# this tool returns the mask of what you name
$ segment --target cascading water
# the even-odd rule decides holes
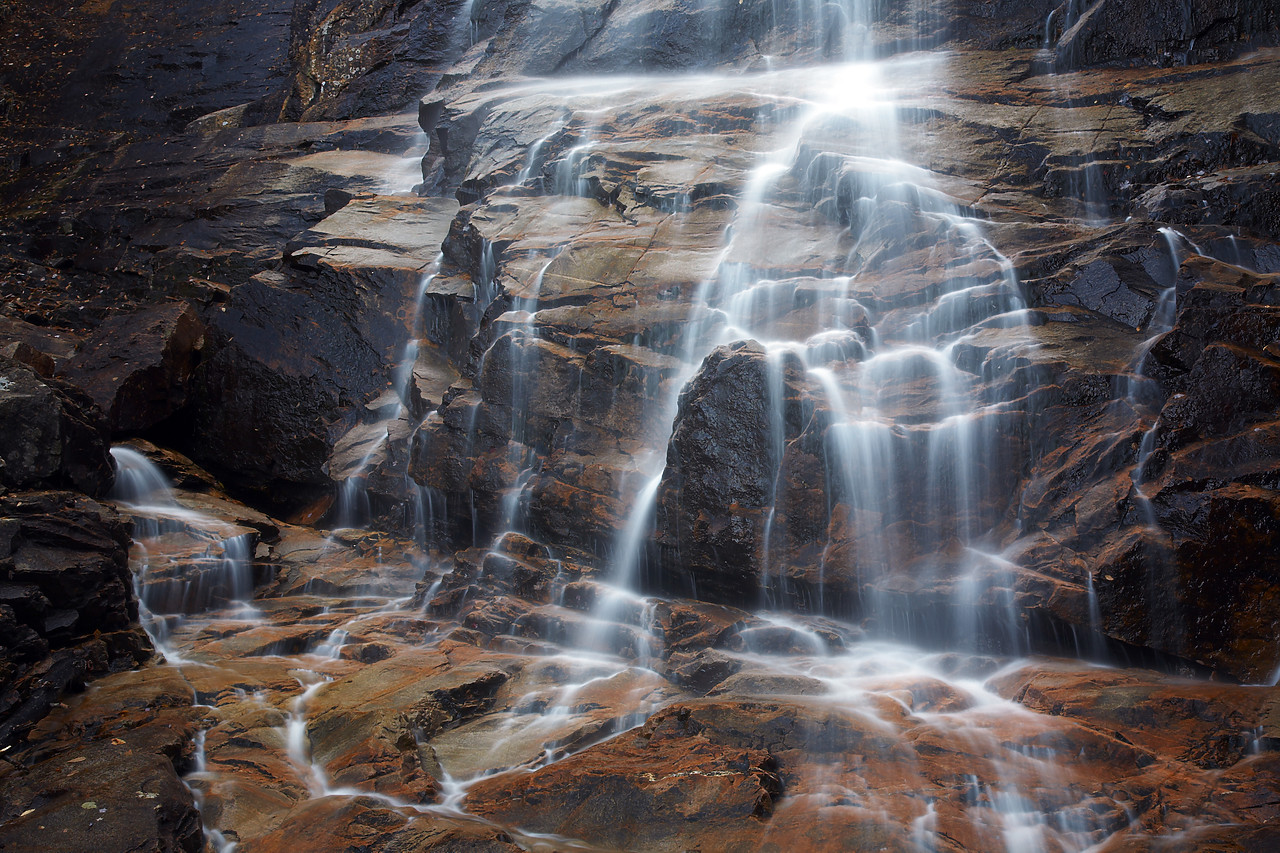
[[[970,337],[986,328],[1019,328],[1025,321],[1021,294],[1010,264],[984,238],[966,207],[937,188],[929,172],[892,157],[898,125],[894,91],[883,82],[876,66],[858,63],[823,67],[824,78],[810,71],[785,125],[773,131],[782,144],[765,154],[749,174],[713,274],[700,285],[698,299],[708,319],[688,328],[684,358],[687,380],[711,348],[754,337],[764,347],[768,370],[771,458],[780,466],[786,440],[782,427],[783,365],[790,359],[800,365],[803,383],[831,423],[824,436],[826,464],[853,519],[909,519],[917,505],[940,528],[909,554],[891,544],[876,523],[858,528],[859,560],[852,568],[868,583],[901,571],[920,553],[978,544],[999,518],[990,508],[998,488],[977,468],[999,451],[1000,408],[1009,395],[999,360],[988,363],[979,377],[956,365]],[[757,246],[768,244],[775,195],[798,190],[846,223],[849,249],[843,265],[825,266],[816,277],[781,279]],[[940,292],[895,297],[866,256],[898,251],[918,231],[936,231],[930,252],[937,265],[956,270]],[[765,566],[765,592],[778,602],[787,597],[786,580]],[[832,141],[826,127],[842,122],[847,134],[830,153],[816,147]],[[631,514],[646,518],[657,489],[649,486]],[[776,500],[772,499],[760,560],[767,561]],[[828,609],[821,569],[814,588],[817,610]],[[888,622],[898,619],[889,600],[869,606]],[[788,85],[790,76],[755,81],[759,87]],[[628,541],[620,548],[622,565],[637,560]],[[910,73],[930,73],[928,61],[906,65]],[[965,599],[981,586],[958,584],[957,595]],[[914,398],[904,397],[903,388],[922,387]],[[666,401],[664,411],[675,412],[675,398]],[[955,604],[962,611],[973,602],[959,599]],[[910,218],[905,229],[898,223],[904,212]]]
[[[431,283],[439,271],[443,256],[437,256],[428,268],[420,275],[407,326],[407,337],[399,347],[391,372],[389,390],[375,404],[376,417],[352,429],[336,449],[335,455],[346,462],[344,470],[331,472],[333,477],[341,477],[338,485],[335,505],[330,514],[334,528],[358,528],[371,524],[377,511],[368,491],[369,478],[380,468],[389,467],[394,443],[402,441],[433,412],[423,411],[417,381],[422,344],[420,337],[424,319],[424,306]],[[399,472],[404,478],[404,492],[409,496],[404,511],[404,525],[425,548],[433,539],[433,530],[440,514],[433,505],[433,495],[410,481],[404,472]]]
[[[993,359],[976,372],[961,365],[984,330],[1007,330],[1013,337],[1028,320],[1012,265],[984,237],[970,209],[937,187],[930,172],[898,160],[896,96],[874,65],[843,63],[806,70],[799,97],[788,88],[801,78],[785,71],[750,80],[752,89],[787,105],[785,126],[759,129],[776,143],[749,172],[713,271],[697,288],[701,318],[686,324],[678,394],[713,348],[755,338],[765,351],[770,457],[775,465],[772,521],[787,438],[782,416],[786,365],[796,364],[808,398],[829,422],[823,440],[826,463],[858,539],[856,561],[837,570],[857,575],[870,593],[862,606],[885,630],[972,646],[979,631],[976,607],[996,596],[1006,651],[1023,650],[1015,607],[990,589],[1006,581],[1009,564],[997,554],[1003,503],[992,469],[1020,462],[1003,457],[999,436],[1015,358]],[[1102,831],[1066,798],[1059,805],[1032,806],[1024,791],[1052,783],[1051,753],[993,759],[992,771],[974,779],[974,826],[992,827],[991,843],[1010,850],[1085,849]],[[612,625],[643,612],[646,602],[636,594],[663,475],[661,454],[653,454],[613,548],[613,565],[594,595],[593,629],[565,632],[561,641],[588,649],[607,648]],[[846,224],[849,248],[843,262],[791,278],[764,254],[777,197],[800,192]],[[942,552],[960,555],[935,569],[954,573],[950,626],[922,626],[892,592],[878,587]],[[932,234],[927,263],[953,271],[943,288],[896,298],[883,268],[920,232]],[[917,652],[872,646],[833,650],[820,643],[804,649],[813,670],[899,670]],[[935,724],[994,756],[1002,750],[986,731],[985,713],[1004,714],[1011,707],[974,684],[964,688],[981,714],[938,714]],[[550,192],[568,197],[592,192],[578,173],[593,144],[584,131],[577,144],[548,162]],[[573,686],[546,705],[548,717],[507,724],[494,753],[517,731],[532,735],[566,715],[577,694]],[[763,592],[778,604],[794,598],[783,568],[768,565],[769,526],[759,557]],[[506,493],[499,530],[516,527],[534,471],[523,461],[524,471]],[[512,356],[512,444],[525,445],[527,411],[520,365]],[[860,56],[856,33],[869,13],[860,6],[840,11],[843,61]],[[814,153],[836,122],[856,127],[852,142],[820,155]],[[914,818],[922,849],[933,848],[936,818],[931,804]],[[533,143],[518,181],[529,182],[549,143],[546,135]],[[776,673],[793,665],[766,653],[746,652],[754,664]],[[840,609],[823,599],[827,584],[820,573],[808,603],[819,611]],[[919,529],[909,550],[887,525],[890,520]],[[609,120],[587,92],[583,109],[590,127]],[[877,691],[848,693],[836,690],[847,704],[875,706]],[[678,409],[674,392],[648,415],[669,421]],[[810,47],[830,58],[834,34],[820,29]],[[532,324],[541,288],[536,285],[518,323]],[[647,97],[623,84],[612,98],[626,102]],[[827,543],[832,566],[848,558],[848,551]],[[725,88],[745,85],[735,78],[699,82]],[[509,347],[528,334],[528,329],[512,328]],[[929,62],[906,66],[919,75]],[[492,368],[492,349],[479,370]],[[927,678],[947,677],[926,667]],[[576,109],[570,93],[564,108]]]
[[[726,766],[660,767],[672,726],[700,759],[749,728],[732,714],[778,715],[757,739],[789,761],[784,788],[737,823],[762,828],[755,841],[787,848],[798,826],[831,849],[1095,851],[1139,823],[1126,792],[1099,784],[1075,765],[1129,761],[1132,744],[1011,702],[1027,662],[986,656],[1028,654],[1037,646],[1017,589],[1015,472],[1026,466],[1028,421],[1013,403],[1029,391],[1036,322],[1013,268],[982,221],[978,189],[923,165],[921,91],[945,72],[946,58],[909,56],[874,62],[874,3],[803,3],[773,11],[797,30],[766,39],[768,72],[521,81],[507,95],[540,117],[504,182],[468,214],[487,226],[538,198],[546,219],[583,227],[582,245],[538,233],[536,216],[499,240],[457,229],[454,253],[475,259],[462,316],[476,329],[469,373],[434,413],[412,410],[429,274],[423,278],[389,396],[344,447],[350,463],[332,520],[358,529],[377,518],[364,484],[405,431],[458,430],[471,508],[449,513],[472,524],[454,574],[421,581],[412,607],[408,595],[445,516],[443,489],[412,483],[412,543],[354,528],[325,541],[287,525],[268,551],[280,577],[255,614],[214,608],[248,589],[182,599],[188,621],[170,620],[184,651],[165,652],[209,708],[191,779],[217,850],[343,809],[383,809],[378,821],[448,820],[492,829],[492,784],[547,774],[596,746],[655,751],[646,765],[619,764],[618,780],[661,785],[682,808],[698,806],[680,784],[736,785],[754,747],[737,749]],[[749,547],[710,554],[740,583],[730,594],[687,567],[672,534],[682,421],[721,355],[751,374],[752,459],[756,505],[720,509]],[[666,238],[688,238],[706,262],[674,275],[688,300],[670,313],[678,332],[620,332],[596,350],[583,309],[600,289],[625,308],[655,241],[634,236],[627,192],[668,216]],[[608,171],[632,120],[660,108],[678,117],[670,126],[705,136],[739,135],[732,157],[706,159],[674,180],[611,184]],[[144,605],[164,537],[197,529],[152,469],[119,450],[118,498],[139,521]],[[604,482],[622,510],[559,549],[557,518],[586,512],[578,484]],[[631,358],[655,374],[633,402],[621,381],[594,399],[583,388],[589,362],[616,381]],[[498,822],[526,850],[607,848]],[[1113,403],[1155,419],[1142,387],[1146,346]],[[676,136],[623,152],[643,172],[684,141]],[[715,595],[757,612],[655,595],[662,586]],[[1093,574],[1086,570],[1077,589],[1095,629],[1103,622]],[[1177,292],[1169,285],[1147,327],[1154,336],[1169,329]],[[249,538],[223,536],[220,553],[247,572]],[[1140,503],[1151,446],[1144,437],[1131,483]],[[783,221],[814,229],[813,246],[791,245]],[[591,260],[598,244],[626,256],[625,270]],[[243,815],[265,800],[280,811],[270,822]],[[803,501],[821,523],[796,533]],[[626,462],[595,470],[601,445]],[[1084,188],[1085,219],[1097,224],[1097,200]],[[566,470],[580,477],[569,490],[551,489]],[[597,430],[608,439],[580,443],[574,429]],[[817,463],[797,474],[794,458],[803,450]],[[647,725],[676,702],[675,722]],[[1166,232],[1176,275],[1178,242]]]
[[[179,614],[199,612],[218,602],[248,602],[252,595],[253,581],[251,562],[252,533],[179,504],[161,470],[142,453],[120,445],[111,450],[117,473],[113,496],[134,519],[136,539],[145,555],[145,568],[136,574],[138,597],[146,612],[144,619],[153,620],[160,614]]]

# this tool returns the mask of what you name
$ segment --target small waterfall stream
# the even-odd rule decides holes
[[[253,589],[252,552],[253,532],[180,504],[161,470],[143,454],[129,447],[119,446],[111,450],[117,473],[112,496],[134,520],[134,537],[139,543],[141,567],[135,571],[135,586],[143,620],[167,658],[178,654],[165,647],[166,620],[202,612],[220,604],[230,603],[249,613]]]

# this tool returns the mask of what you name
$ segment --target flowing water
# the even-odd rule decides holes
[[[960,833],[972,850],[1084,851],[1131,827],[1127,804],[1095,789],[1074,766],[1079,732],[999,696],[992,685],[1016,670],[1019,661],[980,653],[1025,654],[1029,646],[1008,588],[1006,470],[1023,462],[1007,443],[1010,400],[1024,392],[1018,360],[1032,345],[1022,290],[1011,265],[986,236],[976,212],[942,177],[910,162],[901,140],[907,94],[946,73],[945,58],[921,55],[871,62],[868,6],[800,3],[806,38],[792,50],[826,57],[818,66],[739,74],[524,82],[514,96],[556,103],[507,192],[589,197],[593,164],[615,122],[650,103],[695,114],[702,98],[731,96],[774,107],[754,128],[755,147],[741,166],[735,204],[676,350],[678,380],[642,417],[662,426],[621,487],[628,510],[599,575],[576,583],[556,572],[548,601],[524,617],[524,645],[508,637],[488,650],[507,679],[487,715],[403,747],[433,769],[434,783],[347,778],[328,700],[386,652],[437,664],[451,629],[408,603],[415,583],[423,581],[429,603],[446,581],[423,554],[440,511],[430,490],[418,493],[416,541],[367,545],[357,533],[293,548],[315,560],[314,577],[250,608],[252,537],[233,522],[184,508],[145,456],[117,447],[117,501],[137,520],[135,565],[148,628],[169,661],[191,679],[257,686],[220,689],[190,777],[216,850],[231,851],[254,828],[237,824],[236,796],[261,786],[235,759],[233,729],[249,731],[286,771],[291,802],[369,796],[404,815],[446,815],[469,821],[468,791],[499,774],[547,768],[629,728],[689,693],[659,674],[669,639],[661,627],[668,602],[643,588],[677,397],[717,347],[755,340],[766,367],[768,446],[759,449],[776,467],[757,564],[763,606],[723,655],[734,667],[815,714],[841,720],[805,743],[809,756],[775,815],[857,805],[907,827],[915,850],[936,850]],[[504,371],[510,442],[492,462],[516,473],[498,505],[470,513],[486,572],[497,572],[532,532],[527,510],[548,449],[539,442],[540,407],[577,403],[541,399],[543,281],[565,245],[546,249],[495,325],[501,333],[476,372]],[[786,448],[785,397],[797,389],[825,426],[821,439],[828,471],[859,544],[855,554],[828,540],[814,580],[802,589],[772,557]],[[359,527],[373,516],[363,489],[370,466],[384,456],[392,421],[405,418],[421,323],[424,282],[393,384],[400,401],[354,450],[335,516],[338,527]],[[837,223],[845,249],[798,273],[791,261],[771,260],[777,217],[799,197]],[[894,585],[909,574],[946,577],[947,618],[911,612]],[[828,574],[862,578],[867,632],[826,596]],[[502,293],[493,248],[486,245],[476,288],[476,320]],[[907,255],[935,276],[928,287],[898,287]],[[573,840],[517,831],[529,849],[586,849]],[[1170,285],[1148,330],[1167,332],[1176,293]],[[1129,395],[1139,410],[1146,344],[1136,360]],[[959,765],[936,770],[940,743],[964,756]],[[1145,439],[1132,480],[1140,498],[1149,448]],[[1086,219],[1101,217],[1095,191],[1082,187]],[[780,612],[806,595],[808,615]],[[467,449],[479,438],[473,409]],[[1167,233],[1175,272],[1179,241]]]
[[[135,584],[143,620],[163,651],[167,622],[231,601],[248,610],[253,588],[251,543],[252,531],[213,517],[179,502],[161,470],[135,449],[122,446],[110,450],[116,467],[116,480],[112,496],[134,520],[134,537],[139,543]]]

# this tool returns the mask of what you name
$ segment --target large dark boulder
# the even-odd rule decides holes
[[[319,295],[294,286],[280,273],[264,273],[234,290],[231,301],[211,326],[211,354],[197,373],[193,457],[238,486],[264,491],[274,484],[320,487],[327,479],[322,469],[340,432],[341,424],[379,383],[385,358],[370,341],[355,333],[351,324],[356,315],[353,305],[334,305]]]
[[[784,442],[801,432],[801,407],[793,392],[801,368],[787,359],[772,367],[766,349],[752,340],[718,348],[707,357],[697,375],[682,392],[658,496],[656,524],[662,587],[696,593],[696,597],[729,603],[753,603],[760,590],[759,565],[765,527],[774,498],[775,482]],[[770,370],[782,371],[785,399],[774,401]],[[780,414],[776,424],[772,412]]]
[[[170,302],[137,311],[111,316],[85,340],[79,351],[64,368],[64,377],[86,391],[106,416],[114,433],[136,433],[156,427],[182,410],[189,398],[189,387],[203,341],[204,325],[189,305],[182,302]]]
[[[228,485],[258,492],[274,503],[287,505],[331,484],[327,464],[339,438],[366,413],[362,406],[390,385],[391,373],[410,338],[416,292],[439,247],[457,205],[450,200],[370,196],[352,201],[286,244],[287,264],[282,271],[265,272],[234,288],[224,308],[211,315],[207,355],[196,372],[191,457],[223,476]]]
[[[108,451],[109,433],[103,414],[83,391],[60,380],[42,377],[24,364],[0,356],[0,491],[47,488],[74,488],[92,495],[102,495],[111,487],[114,475]]]

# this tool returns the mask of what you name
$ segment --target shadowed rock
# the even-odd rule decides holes
[[[111,317],[83,342],[78,352],[63,368],[63,376],[86,391],[107,417],[113,433],[137,433],[156,427],[183,410],[190,397],[189,385],[203,344],[204,326],[190,306],[182,303],[170,304]]]

